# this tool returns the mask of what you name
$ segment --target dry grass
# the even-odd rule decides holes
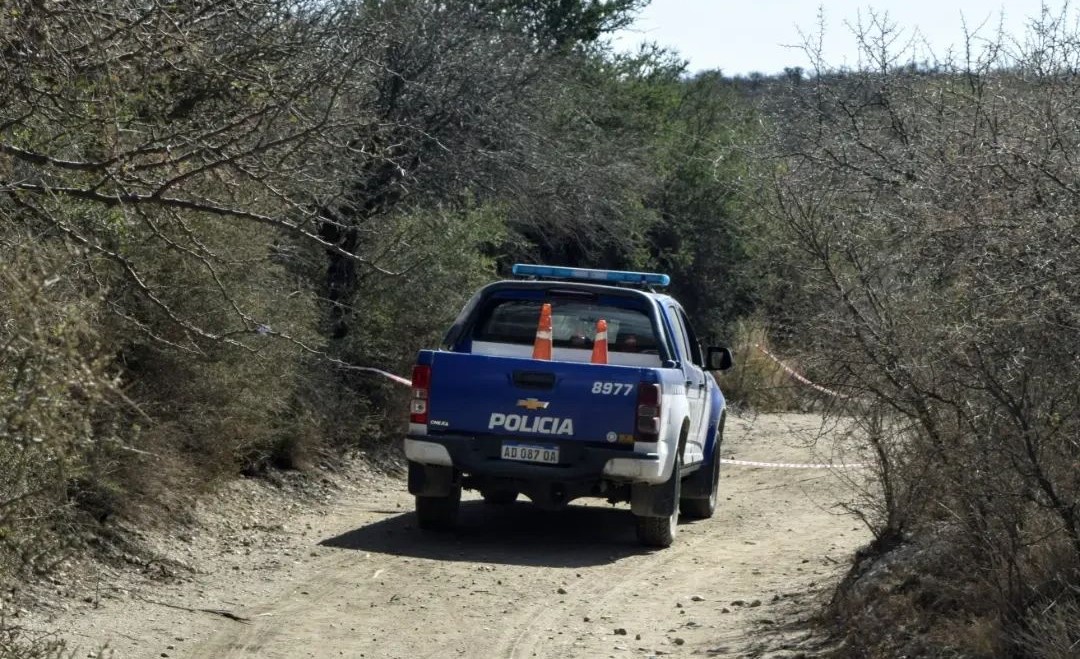
[[[769,349],[768,331],[764,322],[756,318],[748,318],[737,321],[734,327],[734,340],[732,348],[735,364],[733,368],[717,376],[718,383],[732,406],[750,408],[760,412],[786,411],[800,408],[800,393],[799,387],[779,365],[762,352],[761,348]]]
[[[7,619],[0,617],[0,659],[72,659],[75,655],[75,651],[67,649],[64,643],[58,640],[52,634],[34,634],[10,623]],[[110,655],[103,653],[97,653],[90,655],[104,658]]]

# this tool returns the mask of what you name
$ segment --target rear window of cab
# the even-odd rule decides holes
[[[609,350],[619,352],[656,354],[658,350],[656,338],[650,318],[644,311],[620,306],[605,305],[591,300],[556,300],[547,301],[552,305],[553,346],[558,347],[591,349],[595,340],[597,322],[601,319],[607,321]],[[472,340],[477,341],[526,345],[533,345],[544,300],[496,299],[488,302],[481,310],[473,329]]]

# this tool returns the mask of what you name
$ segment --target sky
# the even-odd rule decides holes
[[[1032,18],[1039,15],[1044,0],[803,0],[653,0],[632,26],[616,35],[614,43],[617,50],[633,50],[644,40],[675,48],[688,61],[690,72],[718,68],[728,75],[746,74],[755,71],[768,74],[778,73],[791,66],[810,68],[810,59],[796,46],[804,42],[799,30],[808,35],[816,34],[819,8],[825,13],[824,54],[829,66],[854,68],[860,65],[857,45],[850,29],[860,21],[860,11],[865,24],[871,9],[887,16],[905,31],[905,43],[918,33],[917,45],[924,54],[928,45],[942,59],[949,47],[963,43],[965,21],[970,30],[983,25],[982,35],[993,37],[1001,19],[1007,34],[1021,35]],[[1060,12],[1061,0],[1046,2],[1056,16]]]

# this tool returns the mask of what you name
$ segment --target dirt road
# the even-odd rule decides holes
[[[629,510],[600,503],[574,506],[560,513],[543,512],[523,503],[497,508],[472,497],[463,502],[461,529],[446,535],[416,530],[403,481],[385,477],[339,490],[319,510],[291,514],[285,527],[266,524],[267,511],[252,503],[248,520],[223,521],[220,533],[188,544],[187,561],[201,574],[169,585],[111,584],[99,605],[66,617],[67,637],[85,649],[107,640],[115,657],[266,658],[321,657],[417,658],[422,657],[508,657],[790,656],[809,645],[805,632],[790,623],[811,613],[868,535],[851,517],[840,514],[837,503],[851,498],[850,486],[835,470],[724,466],[719,511],[711,520],[681,524],[675,547],[657,551],[637,546]],[[769,415],[728,419],[724,458],[789,463],[830,461],[832,444],[815,415]],[[806,444],[818,436],[816,451]],[[242,621],[212,612],[220,609]]]

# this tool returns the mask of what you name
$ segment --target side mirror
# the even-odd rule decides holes
[[[711,346],[707,348],[707,357],[706,362],[708,370],[725,371],[731,368],[734,364],[734,360],[730,349],[726,347],[715,347]]]

